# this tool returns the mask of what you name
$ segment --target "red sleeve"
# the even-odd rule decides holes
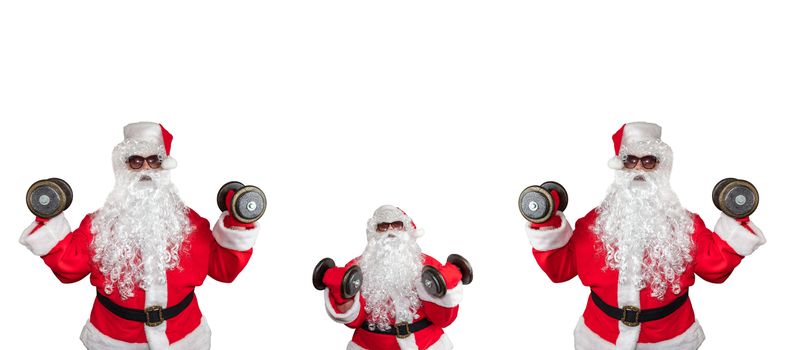
[[[359,292],[354,299],[354,303],[350,309],[343,313],[339,313],[336,302],[332,296],[326,293],[326,298],[329,300],[328,313],[332,318],[338,322],[343,323],[343,320],[351,320],[343,324],[350,328],[360,328],[365,320],[367,315],[365,311],[365,301]],[[355,304],[357,305],[356,310],[355,310]],[[352,319],[353,314],[354,318]]]
[[[714,283],[722,283],[728,278],[735,268],[741,261],[743,257],[737,253],[730,245],[716,234],[707,228],[702,220],[699,216],[694,215],[694,230],[693,237],[695,244],[694,270],[696,274],[706,281]]]
[[[423,306],[427,318],[434,324],[439,327],[443,328],[448,326],[454,322],[457,317],[458,313],[459,305],[452,307],[444,307],[431,302],[424,301]]]
[[[566,218],[562,218],[562,227],[550,230],[535,230],[531,228],[527,228],[527,232],[532,240],[535,233],[541,237],[546,236],[554,236],[554,240],[557,244],[549,244],[544,246],[552,249],[537,249],[537,244],[532,250],[535,259],[541,268],[553,282],[558,283],[565,282],[577,276],[577,267],[575,249],[575,237],[585,233],[584,231],[588,229],[587,221],[591,221],[591,213],[585,217],[577,221],[575,231],[570,228]],[[563,241],[566,240],[566,243],[558,243]],[[557,239],[558,235],[562,237]]]
[[[218,281],[228,283],[232,282],[247,265],[251,257],[253,250],[251,241],[245,249],[238,250],[225,247],[221,242],[228,246],[234,237],[229,236],[236,235],[239,237],[247,236],[252,234],[254,242],[259,229],[255,228],[250,230],[235,230],[231,228],[226,228],[223,224],[223,215],[216,223],[215,228],[211,231],[207,220],[200,217],[192,211],[191,211],[195,217],[192,222],[198,222],[196,230],[205,230],[213,233],[207,235],[211,237],[210,244],[210,255],[208,263],[208,275],[212,278]],[[232,248],[238,248],[239,246],[233,244]]]
[[[577,268],[575,262],[572,240],[566,246],[552,250],[546,251],[540,251],[532,249],[533,254],[538,264],[541,268],[553,282],[558,283],[569,281],[577,275]]]
[[[91,272],[91,263],[90,244],[92,235],[91,232],[91,219],[88,214],[83,220],[78,228],[74,231],[69,233],[50,250],[47,254],[42,256],[43,261],[53,272],[58,279],[64,283],[74,283],[86,277]],[[33,235],[37,234],[39,232],[34,232]]]
[[[422,286],[420,282],[417,283],[418,293],[422,301],[422,305],[426,318],[439,327],[446,327],[453,323],[457,317],[460,303],[463,296],[463,286],[460,281],[461,277],[460,270],[455,266],[451,264],[442,265],[439,261],[427,255],[424,255],[425,260],[423,264],[436,267],[442,274],[447,285],[447,291],[443,297],[437,298],[429,295]]]
[[[214,279],[221,282],[229,283],[233,281],[245,267],[248,263],[252,254],[253,248],[246,251],[236,251],[222,247],[215,242],[211,250],[211,255],[209,264],[208,275]]]
[[[337,310],[337,303],[333,295],[330,291],[330,287],[324,290],[325,307],[329,317],[335,321],[343,324],[350,328],[359,328],[366,319],[367,315],[365,311],[365,301],[360,291],[355,295],[353,304],[348,310],[341,312]],[[357,264],[359,258],[355,258],[344,266],[345,269]]]

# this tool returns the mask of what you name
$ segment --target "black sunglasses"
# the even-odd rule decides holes
[[[391,229],[397,230],[401,230],[405,227],[402,221],[396,221],[394,222],[388,223],[386,222],[377,224],[376,228],[377,232],[385,232]]]
[[[161,158],[157,155],[153,155],[146,157],[141,156],[137,155],[133,155],[127,158],[127,162],[130,168],[134,169],[138,169],[142,168],[145,162],[145,160],[151,169],[157,169],[161,167],[162,162]]]
[[[640,161],[643,168],[648,169],[653,169],[659,161],[655,156],[650,155],[642,157],[639,157],[631,155],[627,155],[624,159],[624,165],[626,169],[632,169],[636,167],[639,161]]]

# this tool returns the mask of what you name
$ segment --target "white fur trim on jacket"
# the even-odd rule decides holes
[[[723,213],[721,215],[715,227],[715,233],[733,248],[740,256],[747,256],[753,253],[757,248],[766,243],[766,239],[762,232],[751,221],[746,224],[753,230],[754,234],[750,232],[737,221]]]
[[[332,307],[329,296],[329,288],[325,288],[324,293],[325,303],[325,307],[328,314],[334,321],[345,324],[354,321],[359,316],[360,310],[360,293],[357,293],[354,298],[354,302],[350,309],[343,313],[340,313]]]
[[[246,251],[252,248],[256,240],[259,233],[259,229],[258,225],[250,229],[234,229],[225,227],[224,223],[224,219],[228,214],[227,210],[220,215],[220,216],[213,229],[213,235],[218,244],[225,248],[240,251]]]
[[[161,272],[156,269],[150,269],[144,268],[144,277],[152,282],[145,290],[145,308],[156,306],[165,308],[169,305],[168,298],[168,292],[166,276],[161,276]],[[148,345],[151,350],[164,350],[169,349],[169,341],[166,332],[168,321],[164,321],[162,324],[153,327],[144,325],[144,329]],[[149,256],[155,256],[157,253],[149,248],[142,249],[142,258],[144,259]],[[180,301],[176,301],[174,304]]]
[[[671,339],[655,343],[640,343],[633,349],[640,350],[694,350],[698,349],[705,338],[702,328],[697,321],[692,325],[683,333]],[[581,316],[574,332],[575,340],[575,350],[615,350],[618,348],[613,344],[603,339],[586,326],[583,318]]]
[[[640,265],[632,264],[624,273],[626,277],[623,284],[621,276],[617,285],[617,304],[619,308],[630,306],[640,308],[640,289],[635,286],[632,281],[637,280],[642,274]],[[630,327],[620,321],[618,322],[619,334],[616,340],[616,349],[623,350],[635,350],[640,336],[641,326]],[[634,255],[632,261],[642,261],[643,257],[642,250]]]
[[[569,241],[573,234],[573,231],[569,223],[561,211],[557,211],[556,213],[561,219],[561,223],[560,227],[553,229],[534,229],[527,225],[525,227],[526,233],[533,248],[539,251],[546,251],[560,248],[565,246]]]
[[[114,339],[102,333],[93,325],[88,321],[84,327],[80,337],[81,340],[87,349],[92,350],[147,350],[151,347],[144,343],[129,343]],[[168,347],[171,350],[210,350],[211,329],[203,316],[199,326],[181,340]]]
[[[443,334],[437,342],[430,346],[427,350],[450,350],[454,347],[447,335]],[[410,350],[408,349],[417,350],[418,349],[415,342],[415,335],[414,334],[404,339],[397,339],[401,350],[406,350]],[[350,341],[347,346],[347,350],[368,350],[363,348],[355,343]]]
[[[439,298],[434,297],[427,293],[424,286],[421,281],[418,283],[416,283],[416,290],[420,299],[424,301],[433,303],[442,307],[449,308],[457,307],[462,300],[463,294],[463,285],[459,283],[455,288],[449,289],[443,297]]]
[[[50,219],[41,227],[32,234],[30,234],[40,223],[35,221],[23,231],[20,237],[19,242],[28,248],[34,254],[38,256],[42,256],[47,254],[66,236],[71,232],[70,226],[63,213],[60,214]]]
[[[167,283],[162,283],[158,282],[158,278],[154,277],[150,279],[154,282],[150,284],[145,291],[145,308],[153,306],[167,307],[168,303],[168,296]],[[144,329],[149,348],[152,350],[164,350],[169,349],[169,341],[166,332],[168,321],[164,321],[162,324],[153,327],[144,325]]]

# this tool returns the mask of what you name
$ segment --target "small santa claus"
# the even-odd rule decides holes
[[[21,235],[20,242],[41,258],[59,280],[66,284],[76,282],[88,276],[97,293],[89,319],[83,329],[81,339],[87,349],[210,349],[211,331],[200,311],[194,291],[209,276],[221,282],[232,282],[249,262],[258,231],[254,223],[244,223],[237,220],[230,209],[222,213],[214,227],[193,210],[185,206],[170,178],[170,172],[178,164],[170,155],[172,136],[161,124],[146,122],[128,124],[124,129],[124,140],[113,149],[112,159],[116,182],[103,207],[83,219],[74,232],[62,213],[48,219],[39,217]],[[48,196],[36,198],[40,203],[47,204],[52,201]]]
[[[695,318],[688,294],[689,287],[694,284],[696,275],[709,282],[720,283],[726,280],[741,260],[766,242],[762,232],[745,217],[735,219],[723,213],[713,231],[708,229],[701,218],[683,208],[668,182],[673,162],[672,150],[661,138],[661,127],[655,124],[636,122],[624,125],[613,137],[616,154],[608,164],[615,170],[615,179],[602,203],[576,222],[574,230],[559,210],[548,221],[530,224],[526,229],[537,263],[554,282],[565,282],[577,276],[592,290],[586,308],[574,332],[576,349],[697,349],[704,339],[704,333]],[[551,191],[558,208],[559,191]],[[746,201],[746,197],[737,197],[738,202]]]
[[[320,272],[321,262],[315,271],[314,282],[318,289],[323,289],[327,313],[334,320],[356,330],[346,349],[352,350],[361,349],[383,350],[402,349],[410,350],[421,349],[441,350],[454,348],[443,329],[456,319],[463,290],[462,284],[470,284],[472,276],[471,268],[467,261],[458,255],[451,255],[444,266],[435,259],[422,253],[416,241],[423,233],[401,209],[387,204],[377,209],[368,221],[366,231],[368,244],[362,255],[348,263],[345,267],[330,267]]]

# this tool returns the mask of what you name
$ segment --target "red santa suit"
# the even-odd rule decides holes
[[[336,302],[330,292],[329,286],[324,292],[325,304],[328,315],[335,321],[355,329],[353,337],[346,350],[358,350],[362,349],[383,350],[399,349],[404,350],[445,350],[454,348],[443,329],[451,324],[457,317],[459,303],[462,299],[463,287],[460,281],[460,271],[453,265],[449,264],[444,266],[435,259],[423,254],[424,265],[440,267],[447,283],[447,292],[442,298],[436,298],[429,295],[420,281],[416,283],[417,293],[421,301],[421,307],[417,310],[412,324],[422,320],[429,320],[432,324],[423,329],[402,338],[392,335],[373,333],[360,327],[366,320],[365,301],[360,292],[354,296],[354,302],[349,310],[340,313],[336,307]],[[346,268],[357,264],[358,258],[347,264]],[[390,325],[394,326],[396,322],[392,320]]]
[[[177,304],[201,285],[207,276],[222,282],[232,282],[247,264],[252,254],[252,247],[258,234],[258,228],[244,229],[227,228],[224,224],[225,211],[211,230],[208,221],[189,208],[188,215],[193,230],[186,238],[187,251],[181,252],[179,268],[167,270],[165,283],[154,282],[145,291],[136,286],[133,296],[123,300],[117,291],[108,295],[104,293],[104,276],[92,260],[91,243],[93,236],[91,229],[92,215],[86,216],[77,229],[72,232],[63,213],[42,224],[37,221],[24,230],[19,241],[44,260],[58,279],[64,283],[76,282],[89,275],[91,284],[96,287],[97,293],[107,297],[116,304],[128,308],[140,310],[153,306],[170,307]],[[195,299],[178,315],[154,327],[121,318],[111,312],[96,299],[88,321],[82,330],[81,339],[88,349],[209,349],[211,333]]]
[[[662,300],[652,297],[649,286],[641,290],[629,283],[620,283],[619,272],[614,269],[606,268],[605,256],[597,251],[598,239],[592,228],[598,216],[596,209],[576,222],[574,231],[561,212],[556,212],[561,218],[560,228],[534,229],[527,226],[526,231],[533,248],[534,257],[545,273],[555,282],[565,282],[576,276],[606,303],[618,308],[633,306],[643,310],[661,307],[673,302],[679,295],[667,292]],[[661,319],[643,323],[634,327],[630,327],[602,312],[590,298],[575,330],[575,349],[677,349],[682,350],[697,349],[704,339],[704,334],[694,315],[689,299],[673,313]],[[713,232],[707,228],[699,216],[693,215],[694,229],[691,236],[694,243],[693,259],[680,278],[681,293],[687,293],[688,287],[694,284],[696,275],[709,282],[720,283],[726,280],[741,260],[766,241],[759,229],[751,223],[742,224],[722,213]]]

